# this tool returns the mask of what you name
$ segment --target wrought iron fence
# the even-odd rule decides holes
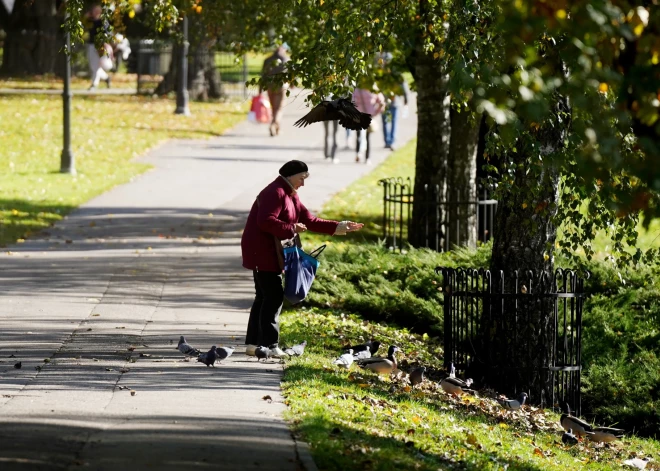
[[[420,209],[422,216],[418,229],[421,233],[420,241],[422,246],[438,251],[449,251],[455,241],[466,240],[465,234],[460,231],[471,230],[476,231],[476,241],[487,242],[493,236],[494,219],[497,206],[497,201],[490,198],[490,191],[483,186],[478,189],[478,201],[462,201],[457,197],[455,202],[444,201],[438,185],[424,185],[424,196]],[[379,184],[383,187],[383,236],[389,248],[402,250],[407,242],[412,222],[412,212],[414,200],[414,187],[410,178],[392,177],[379,180]],[[464,214],[472,214],[475,227],[467,229],[465,225],[458,224],[451,220],[452,209]]]
[[[543,273],[536,275],[530,271],[520,275],[515,271],[508,280],[502,272],[492,274],[489,270],[457,269],[438,267],[435,272],[443,275],[445,351],[444,361],[447,368],[453,363],[458,371],[480,383],[512,397],[523,391],[527,392],[531,403],[551,408],[562,400],[567,401],[579,416],[581,410],[581,351],[582,317],[584,298],[584,279],[573,270],[557,269],[553,274]]]

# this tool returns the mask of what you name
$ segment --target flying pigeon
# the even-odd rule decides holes
[[[473,381],[472,379],[468,379],[464,381],[460,379],[455,377],[455,368],[452,362],[450,372],[450,374],[448,377],[443,379],[440,384],[444,391],[450,394],[456,395],[460,395],[465,393],[467,388],[469,388]]]
[[[218,361],[223,360],[227,358],[232,355],[235,349],[235,347],[220,347],[216,349],[216,358]]]
[[[577,437],[573,434],[571,429],[570,429],[562,434],[562,443],[563,443],[567,445],[572,446],[578,443],[578,441]]]
[[[332,101],[323,101],[312,109],[309,113],[294,123],[295,127],[305,127],[313,123],[324,121],[331,121],[338,120],[340,125],[348,129],[357,130],[367,129],[371,122],[371,115],[359,111],[351,99],[340,98]]]
[[[194,348],[188,344],[183,335],[181,335],[179,341],[177,348],[178,351],[187,356],[199,356],[201,352],[197,349]]]
[[[410,383],[414,386],[423,382],[425,378],[424,379],[424,374],[426,371],[426,367],[420,367],[415,369],[410,372],[409,377]]]
[[[198,357],[197,361],[203,363],[207,366],[214,366],[214,364],[217,359],[217,348],[214,344],[209,351],[205,353],[201,353]]]
[[[565,430],[570,430],[579,437],[586,436],[594,434],[593,427],[588,423],[574,416],[570,415],[570,406],[564,401],[561,402],[563,413],[560,418],[560,423]]]
[[[395,356],[396,352],[400,351],[399,347],[393,345],[389,347],[387,358],[373,357],[358,361],[358,364],[361,368],[370,370],[380,374],[389,374],[397,368],[397,362]]]
[[[524,405],[526,400],[528,396],[525,392],[522,392],[517,399],[497,399],[498,403],[504,408],[510,410],[518,410],[523,405]]]
[[[593,427],[594,434],[588,436],[591,441],[598,442],[604,442],[608,443],[616,440],[622,438],[625,434],[625,430],[621,429],[606,427]]]
[[[262,359],[269,359],[271,355],[270,349],[266,347],[262,346],[258,346],[255,351],[255,355],[259,362]]]
[[[285,349],[284,352],[290,356],[302,356],[304,352],[305,347],[307,344],[306,340],[302,342],[302,343]]]
[[[380,342],[378,341],[371,340],[366,343],[352,346],[346,347],[342,350],[345,352],[349,349],[353,350],[354,357],[358,352],[369,351],[371,356],[376,354],[380,346]]]
[[[350,367],[354,360],[353,355],[353,350],[349,348],[348,352],[341,355],[332,363],[347,369]]]

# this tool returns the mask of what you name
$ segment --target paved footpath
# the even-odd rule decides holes
[[[252,273],[241,268],[240,237],[246,216],[257,192],[274,178],[283,162],[296,157],[309,163],[311,176],[300,196],[309,208],[317,211],[330,196],[373,168],[353,161],[354,151],[340,152],[337,166],[324,161],[321,149],[323,126],[319,124],[299,131],[291,124],[306,111],[301,97],[287,104],[282,135],[271,139],[265,127],[243,122],[221,137],[203,141],[169,141],[141,159],[154,165],[151,171],[85,204],[50,230],[0,254],[0,470],[167,470],[171,469],[276,470],[310,469],[303,446],[297,446],[282,415],[285,406],[279,389],[283,368],[279,363],[259,364],[244,355],[243,341],[253,294]],[[217,345],[240,345],[235,355],[213,370],[195,362],[185,362],[174,348],[181,333],[199,349]],[[415,135],[415,112],[400,122],[400,144]],[[386,157],[380,132],[373,136],[375,165]],[[344,131],[339,131],[339,143],[344,144]],[[22,369],[13,368],[21,360]]]

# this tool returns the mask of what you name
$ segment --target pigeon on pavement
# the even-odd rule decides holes
[[[258,346],[255,351],[255,355],[258,360],[259,361],[263,359],[269,359],[271,355],[270,349],[266,347],[262,346]]]
[[[571,429],[570,429],[562,434],[562,443],[563,443],[567,445],[572,446],[578,443],[578,441],[577,437],[573,434]]]
[[[409,375],[409,378],[411,385],[415,386],[423,382],[425,378],[424,379],[424,374],[426,371],[426,367],[420,367],[411,371]]]
[[[353,355],[353,350],[349,348],[348,352],[341,355],[332,363],[334,364],[347,369],[350,367],[354,360]]]
[[[203,363],[207,366],[214,366],[214,364],[217,359],[217,348],[214,344],[209,351],[205,353],[201,353],[198,357],[197,361]]]
[[[306,345],[307,345],[307,341],[303,341],[302,343],[293,346],[284,350],[284,352],[290,356],[302,356],[304,352]]]
[[[220,347],[216,349],[217,360],[223,360],[229,357],[234,353],[235,347]]]
[[[522,392],[517,399],[497,399],[498,403],[504,408],[508,410],[518,410],[523,405],[524,405],[526,400],[528,396],[525,392]]]
[[[196,357],[194,356],[199,356],[201,352],[197,349],[194,348],[188,344],[184,336],[181,334],[177,348],[178,351],[187,356]]]
[[[370,114],[360,112],[351,99],[340,98],[332,101],[323,101],[316,106],[306,115],[293,124],[297,127],[305,127],[313,123],[325,121],[333,121],[338,120],[340,125],[347,129],[356,130],[368,129],[372,119]]]

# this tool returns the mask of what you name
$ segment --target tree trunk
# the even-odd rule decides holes
[[[448,156],[450,135],[448,79],[443,63],[422,50],[421,40],[415,55],[415,76],[417,91],[418,122],[413,211],[412,220],[409,231],[409,242],[416,247],[431,247],[438,250],[441,246],[444,236],[441,223],[445,217],[437,203],[445,200]]]
[[[64,43],[61,27],[63,18],[58,12],[56,0],[17,0],[9,19],[6,31],[7,35],[4,44],[2,67],[1,73],[14,76],[37,74],[62,73],[63,55],[59,53]]]
[[[500,386],[502,392],[513,395],[526,390],[530,395],[530,403],[545,404],[552,388],[547,368],[550,360],[554,304],[553,299],[541,295],[550,291],[553,268],[553,250],[557,233],[554,218],[557,210],[559,173],[547,156],[557,151],[564,141],[570,122],[567,101],[561,96],[555,101],[556,109],[554,125],[547,125],[536,131],[538,145],[534,148],[520,148],[513,155],[514,181],[500,197],[495,219],[494,240],[491,264],[492,282],[490,288],[491,293],[508,293],[485,304],[482,331],[483,336],[481,358],[488,358],[488,366],[483,373],[488,384]],[[529,161],[538,162],[540,156],[542,164],[536,169],[528,169]]]
[[[477,202],[476,162],[481,116],[473,113],[468,109],[460,111],[452,106],[450,112],[451,135],[449,155],[447,183],[447,196],[449,203],[448,220],[447,249],[459,246],[476,247],[477,237],[477,218],[478,206]]]
[[[196,100],[206,100],[209,98],[221,98],[221,84],[218,70],[215,64],[215,55],[212,47],[214,43],[207,41],[203,41],[197,44],[191,44],[189,51],[188,62],[188,87],[191,99]],[[174,45],[172,51],[172,60],[170,64],[169,70],[157,87],[155,91],[156,95],[163,95],[178,90],[178,70],[182,49],[180,45]]]

